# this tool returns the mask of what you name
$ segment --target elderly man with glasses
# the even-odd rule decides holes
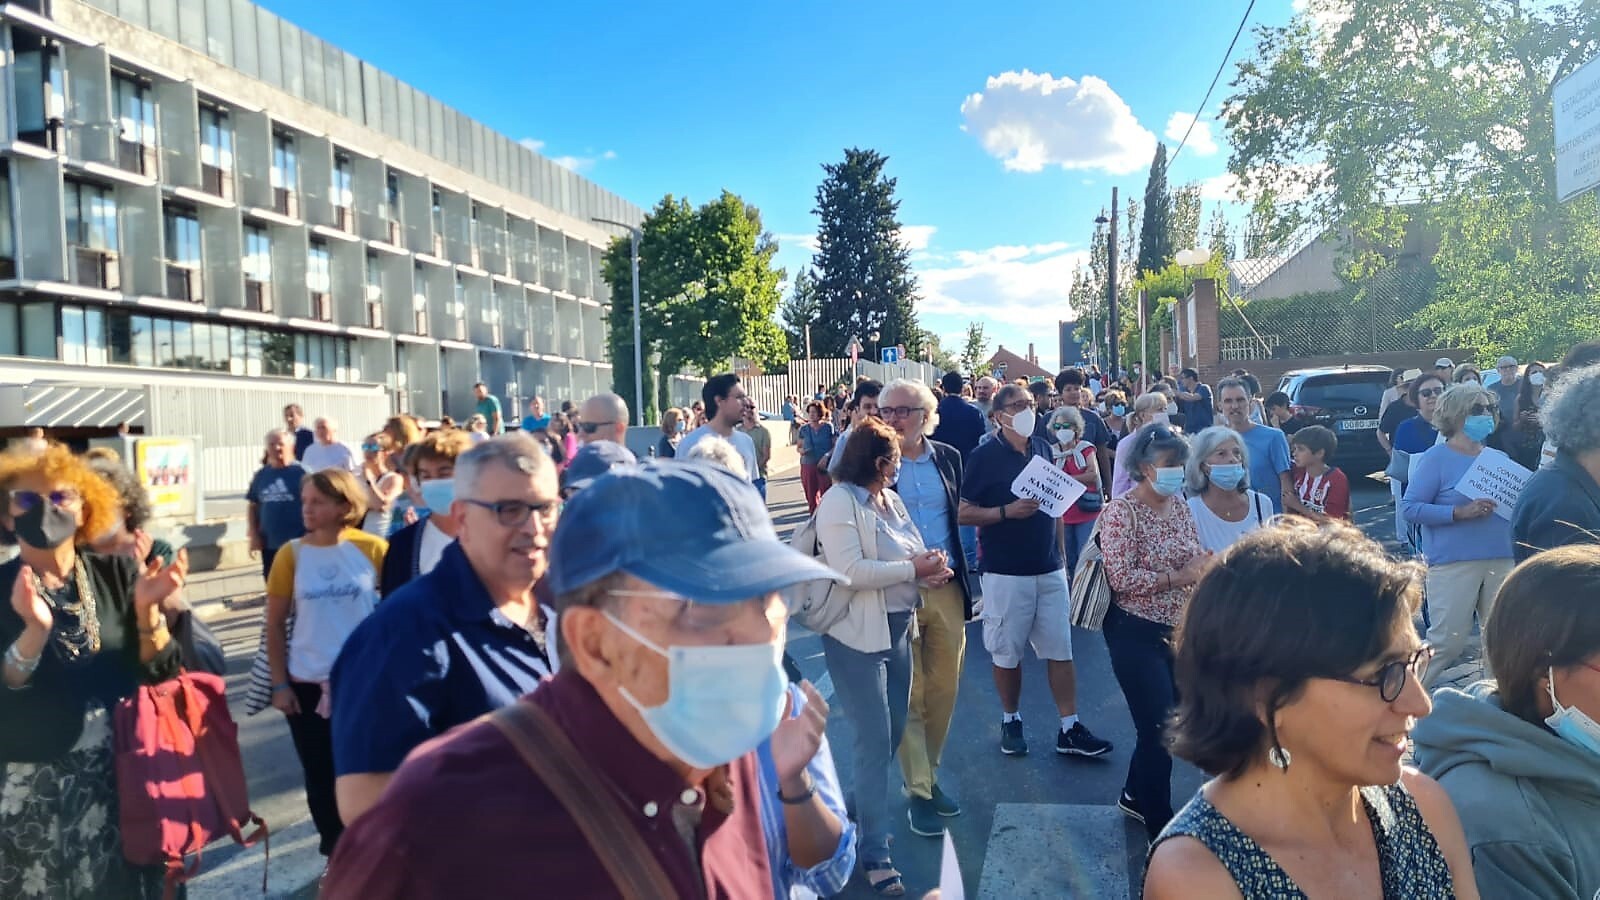
[[[331,685],[340,700],[334,705],[333,732],[339,811],[348,824],[373,805],[407,754],[428,739],[515,700],[559,668],[553,651],[555,612],[538,598],[559,509],[556,466],[530,436],[515,433],[491,439],[454,459],[454,494],[447,514],[455,524],[456,540],[445,547],[437,565],[386,599],[348,638],[333,668]]]
[[[841,580],[831,570],[780,542],[755,491],[740,479],[716,467],[662,462],[614,469],[569,500],[552,547],[550,580],[561,614],[561,671],[523,699],[418,750],[407,760],[371,814],[352,823],[331,865],[323,893],[338,897],[502,896],[751,897],[787,895],[788,878],[774,869],[777,845],[798,870],[851,861],[849,824],[827,804],[806,765],[822,746],[825,703],[811,690],[804,715],[785,715],[795,704],[780,663],[788,612],[779,591],[812,580]],[[766,790],[757,750],[769,744],[777,785]]]
[[[995,438],[979,445],[969,457],[961,488],[958,523],[977,526],[982,572],[984,646],[992,656],[993,676],[1002,708],[1001,751],[1008,756],[1027,753],[1019,709],[1022,680],[1020,664],[1027,645],[1046,663],[1049,685],[1061,719],[1056,746],[1057,753],[1098,757],[1111,751],[1112,745],[1091,733],[1077,717],[1076,678],[1071,639],[1069,590],[1057,537],[1057,520],[1041,512],[1037,500],[1018,498],[1010,487],[1035,456],[1051,463],[1053,450],[1044,438],[1034,436],[1036,416],[1028,391],[1017,385],[1005,385],[994,394]]]

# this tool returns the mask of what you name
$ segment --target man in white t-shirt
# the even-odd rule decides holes
[[[341,468],[357,476],[361,475],[362,457],[353,448],[337,439],[338,422],[330,417],[316,419],[314,426],[315,441],[306,450],[301,463],[307,474],[330,468]]]
[[[747,479],[753,483],[759,476],[759,465],[753,440],[738,428],[744,413],[745,406],[751,403],[738,375],[724,372],[709,379],[701,391],[708,422],[687,434],[680,442],[676,450],[677,457],[686,457],[694,444],[709,435],[719,436],[731,443],[745,461],[748,470]]]

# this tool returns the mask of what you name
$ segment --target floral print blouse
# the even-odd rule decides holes
[[[1105,571],[1117,606],[1124,611],[1144,619],[1170,626],[1177,625],[1190,596],[1191,585],[1160,590],[1166,575],[1178,571],[1203,550],[1192,514],[1181,497],[1173,498],[1165,515],[1161,515],[1139,500],[1131,492],[1110,501],[1101,513],[1098,527]]]

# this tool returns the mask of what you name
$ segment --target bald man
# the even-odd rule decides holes
[[[628,406],[621,397],[613,393],[601,393],[586,399],[579,410],[579,442],[585,444],[601,441],[610,441],[624,446],[629,418]]]

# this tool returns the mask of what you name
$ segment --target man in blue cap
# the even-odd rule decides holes
[[[602,440],[585,444],[581,446],[561,476],[561,491],[563,499],[567,499],[602,475],[619,466],[637,464],[636,456],[624,446],[613,441]]]
[[[420,747],[401,768],[373,811],[354,822],[341,841],[323,888],[328,897],[527,896],[533,878],[541,895],[744,898],[774,893],[756,748],[770,739],[778,780],[777,807],[791,835],[785,850],[800,869],[821,865],[848,846],[845,822],[824,804],[806,767],[823,737],[815,717],[787,718],[790,701],[780,660],[787,616],[779,591],[811,580],[839,580],[837,573],[779,541],[759,497],[747,483],[714,467],[662,462],[613,469],[568,501],[550,548],[550,581],[559,607],[561,671],[519,702]]]

